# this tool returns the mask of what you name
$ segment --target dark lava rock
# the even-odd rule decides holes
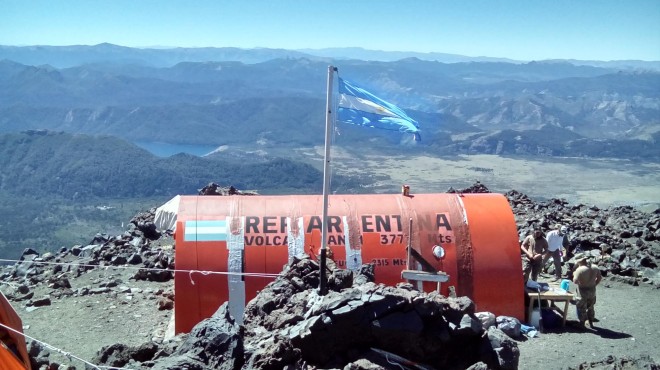
[[[642,282],[660,286],[660,280],[654,277],[660,275],[651,273],[652,278],[640,278],[646,268],[655,270],[660,263],[660,243],[654,236],[660,222],[660,218],[657,213],[646,213],[629,206],[619,206],[603,208],[581,204],[571,205],[563,199],[553,199],[537,202],[514,189],[505,194],[514,213],[521,241],[535,226],[539,226],[546,233],[560,226],[566,226],[568,230],[568,246],[564,260],[570,263],[564,263],[563,277],[572,278],[573,264],[569,262],[575,254],[586,253],[593,257],[591,263],[597,264],[604,276],[612,277],[616,275],[617,279],[633,285],[637,285]],[[624,276],[628,279],[618,279]]]

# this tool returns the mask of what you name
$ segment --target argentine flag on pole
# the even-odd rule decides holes
[[[338,106],[338,120],[347,123],[380,129],[404,132],[413,133],[415,137],[415,142],[421,140],[419,133],[418,123],[407,115],[404,111],[396,106],[381,99],[360,87],[341,78],[338,78],[339,101]]]

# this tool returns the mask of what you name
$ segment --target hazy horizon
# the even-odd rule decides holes
[[[409,4],[371,0],[352,2],[342,0],[331,3],[312,1],[302,2],[293,0],[237,2],[204,0],[190,4],[172,0],[154,1],[99,1],[71,0],[64,2],[36,0],[28,2],[14,1],[0,2],[0,44],[18,46],[58,46],[110,44],[138,48],[235,47],[243,49],[265,48],[293,50],[359,47],[368,50],[452,54],[473,57],[505,58],[520,61],[566,59],[604,61],[623,60],[660,61],[660,1],[644,0],[629,2],[606,0],[595,2],[577,2],[569,0],[542,2],[518,0],[457,2],[438,0],[422,0]]]
[[[483,58],[521,63],[551,61],[567,61],[590,62],[636,62],[653,63],[660,62],[660,59],[656,60],[626,59],[607,60],[589,59],[563,58],[556,58],[529,60],[522,60],[504,57],[497,57],[486,55],[469,55],[440,52],[419,52],[407,50],[393,50],[389,51],[385,50],[369,49],[357,46],[318,48],[284,49],[284,48],[250,47],[226,46],[194,47],[161,45],[141,46],[128,46],[105,42],[97,44],[87,44],[53,45],[35,44],[27,45],[18,45],[0,44],[0,47],[60,47],[64,48],[69,47],[92,47],[107,44],[120,47],[143,50],[164,50],[189,49],[216,48],[214,49],[231,48],[245,50],[257,50],[262,49],[283,50],[287,50],[310,54],[314,51],[322,52],[328,50],[359,49],[367,53],[391,53],[415,55],[420,54],[432,55],[435,54],[442,54],[452,56],[478,59]]]

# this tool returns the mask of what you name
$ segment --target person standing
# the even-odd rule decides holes
[[[547,261],[551,258],[553,259],[555,278],[551,281],[556,281],[562,279],[562,263],[561,259],[562,253],[562,249],[568,247],[568,241],[565,237],[567,230],[566,226],[559,227],[559,224],[557,228],[547,233],[546,238],[548,245],[548,253],[544,255],[542,264],[544,273]]]
[[[576,307],[577,305],[578,318],[581,326],[584,326],[587,320],[592,328],[594,327],[595,313],[594,307],[596,302],[596,287],[602,279],[601,271],[596,267],[588,262],[588,257],[582,256],[577,259],[576,263],[577,267],[573,274],[573,281],[578,287],[580,298],[577,302]]]
[[[528,257],[524,261],[523,270],[524,282],[527,283],[531,274],[532,281],[537,281],[539,273],[541,272],[542,267],[543,255],[547,253],[548,249],[548,244],[540,228],[536,227],[531,235],[528,235],[523,241],[520,247],[522,252]]]

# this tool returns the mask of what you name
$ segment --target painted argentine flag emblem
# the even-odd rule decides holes
[[[227,233],[226,220],[220,221],[186,221],[185,226],[184,241],[227,241]]]

